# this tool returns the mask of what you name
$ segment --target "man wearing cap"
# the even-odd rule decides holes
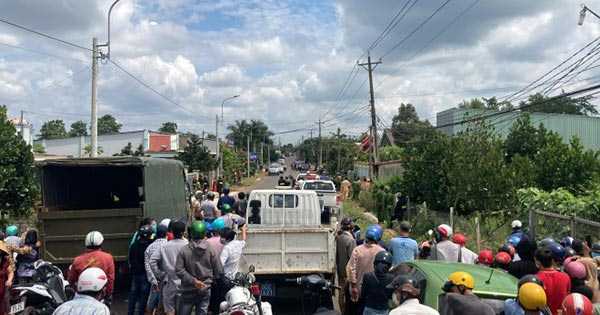
[[[439,315],[439,313],[434,309],[426,305],[420,304],[419,297],[421,293],[418,282],[411,276],[407,275],[398,275],[386,288],[394,291],[393,300],[399,306],[390,311],[389,315],[400,315],[404,314],[419,315]]]
[[[356,245],[356,241],[352,233],[354,226],[352,219],[348,217],[344,217],[340,224],[340,230],[336,238],[336,261],[337,263],[336,268],[340,287],[346,288],[347,284],[346,282],[347,278],[346,270],[346,266]],[[347,288],[339,292],[339,304],[343,314],[345,304]]]
[[[406,221],[402,221],[400,224],[400,231],[399,236],[391,239],[388,246],[391,253],[393,257],[393,265],[396,266],[402,263],[409,261],[415,260],[419,253],[418,246],[417,242],[413,239],[409,237],[411,229],[410,223]]]
[[[432,253],[429,258],[432,260],[436,260],[452,262],[463,262],[462,255],[461,246],[450,241],[450,237],[452,236],[452,229],[449,225],[441,224],[436,229],[434,233],[436,242],[432,249]]]

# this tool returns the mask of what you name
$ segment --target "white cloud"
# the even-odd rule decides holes
[[[242,69],[238,66],[234,64],[228,64],[213,71],[204,73],[201,78],[201,82],[208,85],[215,86],[219,86],[238,85],[246,80],[246,77]]]

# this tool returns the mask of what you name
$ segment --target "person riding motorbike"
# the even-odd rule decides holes
[[[66,302],[61,305],[54,311],[53,315],[89,314],[100,315],[110,315],[110,311],[108,307],[100,301],[105,298],[108,282],[108,278],[106,274],[101,268],[95,267],[89,267],[81,272],[77,279],[77,292],[72,300]]]
[[[421,296],[420,285],[413,276],[407,275],[398,275],[386,288],[393,291],[392,301],[398,306],[390,311],[389,315],[401,315],[405,314],[422,315],[440,315],[435,309],[420,303],[419,298]]]
[[[440,314],[445,315],[471,314],[486,315],[495,315],[494,309],[489,305],[484,302],[472,292],[475,286],[475,282],[473,276],[466,272],[458,271],[449,275],[448,280],[441,289],[446,293],[444,296],[444,301],[440,306]]]
[[[82,272],[89,267],[98,267],[104,272],[107,279],[105,293],[106,297],[105,298],[106,302],[110,303],[113,291],[115,276],[115,265],[113,256],[109,253],[102,251],[101,245],[102,246],[104,238],[101,232],[96,231],[92,231],[87,234],[84,242],[86,249],[84,253],[76,257],[70,267],[68,273],[68,280],[70,284],[76,284]]]

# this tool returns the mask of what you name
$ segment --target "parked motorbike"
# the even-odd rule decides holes
[[[303,313],[309,314],[330,315],[336,315],[341,314],[335,310],[333,304],[333,289],[337,289],[341,290],[341,288],[332,284],[331,282],[323,278],[322,276],[314,274],[314,275],[300,277],[296,279],[297,284],[303,287],[303,298],[302,303]]]
[[[250,266],[248,273],[244,273],[238,272],[232,282],[233,286],[227,293],[225,297],[225,301],[220,304],[221,315],[272,315],[272,309],[270,303],[261,301],[261,290],[260,285],[256,283],[256,279],[253,274],[255,270],[254,266]]]
[[[9,314],[29,315],[32,314],[41,315],[52,314],[59,305],[72,298],[75,293],[68,287],[68,283],[64,278],[61,270],[47,261],[39,260],[34,263],[35,272],[31,283],[13,286],[10,291],[10,309]]]

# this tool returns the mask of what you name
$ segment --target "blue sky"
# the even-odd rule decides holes
[[[155,129],[164,121],[176,121],[182,131],[212,131],[223,99],[232,95],[242,95],[225,106],[225,120],[227,124],[237,119],[262,119],[275,131],[315,127],[319,117],[329,121],[324,130],[331,133],[338,127],[348,134],[358,134],[366,130],[370,118],[362,108],[367,104],[366,71],[358,71],[347,90],[340,95],[340,90],[358,58],[381,32],[405,1],[391,0],[296,1],[226,0],[204,1],[178,0],[121,0],[113,13],[112,58],[135,75],[172,100],[177,106],[155,95],[110,64],[100,65],[99,84],[100,114],[111,113],[129,130],[146,128]],[[436,9],[443,0],[417,2],[402,21],[371,53],[375,59],[384,56],[375,74],[377,109],[383,124],[389,125],[400,102],[414,103],[421,117],[434,121],[435,112],[454,106],[465,98],[504,94],[525,85],[600,34],[599,22],[589,18],[581,28],[576,25],[580,5],[567,0],[529,1],[454,0],[413,36],[396,49],[386,53]],[[17,116],[22,109],[37,129],[47,119],[64,119],[67,125],[78,119],[89,121],[90,85],[89,52],[66,46],[0,23],[0,104],[6,104],[11,115]],[[106,40],[105,19],[111,0],[24,0],[0,2],[1,18],[89,47],[93,36]],[[282,135],[282,141],[293,141],[310,132]],[[472,8],[454,23],[450,23],[472,3]],[[432,42],[435,35],[446,30]]]

